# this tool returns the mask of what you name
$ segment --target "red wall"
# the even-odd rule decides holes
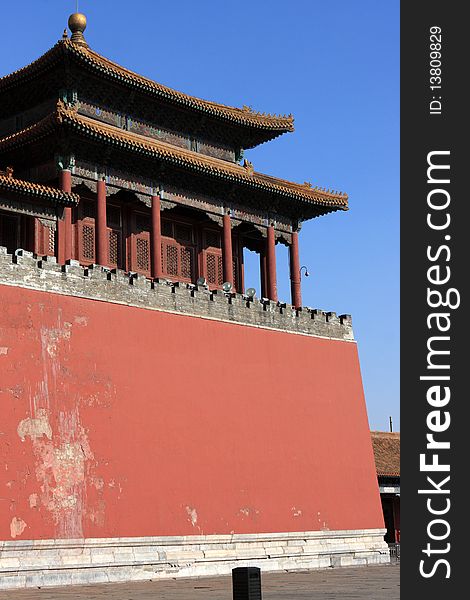
[[[16,539],[211,534],[376,528],[383,524],[356,347],[353,343],[326,340],[9,287],[0,285],[0,539]]]

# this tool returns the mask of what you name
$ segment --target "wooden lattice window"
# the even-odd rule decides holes
[[[122,219],[121,208],[122,207],[108,204],[106,210],[108,234],[108,258],[109,266],[113,268],[125,268],[122,258]]]
[[[206,274],[206,278],[209,285],[217,287],[223,285],[223,262],[221,254],[217,254],[210,252],[205,252]]]
[[[195,262],[196,250],[194,242],[194,233],[192,224],[162,220],[162,268],[164,276],[177,280],[192,282],[195,278]]]
[[[48,236],[47,255],[54,256],[55,252],[55,231],[51,228],[46,228],[48,231]]]
[[[55,232],[52,228],[45,225],[37,218],[35,220],[35,241],[34,245],[36,253],[41,256],[54,256],[55,248]]]
[[[93,200],[82,198],[76,212],[76,222],[74,226],[75,230],[75,247],[74,258],[78,259],[80,263],[87,265],[96,262],[95,220],[96,212],[96,202]]]
[[[194,279],[195,263],[195,249],[190,246],[185,246],[180,244],[175,241],[168,241],[164,240],[162,243],[162,268],[164,275],[177,280],[186,281],[191,281]]]
[[[221,245],[221,232],[214,229],[208,229],[203,230],[203,250],[202,254],[203,264],[203,273],[206,278],[209,285],[211,288],[220,287],[223,283],[223,263]]]
[[[239,274],[238,259],[235,257],[233,257],[233,261],[232,265],[233,271],[234,291],[239,288],[239,283],[240,279],[239,278]]]
[[[217,283],[217,259],[216,255],[212,254],[206,254],[206,263],[207,281],[211,284]]]
[[[193,279],[193,250],[190,248],[182,246],[180,249],[180,262],[181,276],[185,279]]]
[[[203,230],[203,239],[202,262],[203,274],[206,278],[210,287],[221,287],[225,281],[223,267],[222,235],[220,231],[208,228]],[[238,251],[238,241],[236,237],[232,241],[233,257],[232,261],[233,277],[234,284],[233,289],[235,291],[240,288],[241,284]]]
[[[149,244],[148,240],[141,238],[136,238],[136,262],[137,270],[146,273],[150,271],[150,257]]]
[[[167,243],[166,246],[164,256],[165,254],[166,264],[164,265],[164,269],[168,275],[173,276],[178,276],[178,247],[173,244]]]
[[[95,256],[95,226],[93,225],[84,224],[82,227],[82,254],[86,261],[93,261]]]
[[[133,212],[131,219],[132,232],[128,240],[128,251],[130,263],[130,269],[150,277],[151,273],[151,248],[150,243],[151,223],[151,219],[150,215],[139,212]]]
[[[109,266],[114,267],[118,267],[121,262],[121,234],[119,231],[112,229],[108,229]]]

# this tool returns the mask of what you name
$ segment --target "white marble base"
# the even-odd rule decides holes
[[[52,586],[159,579],[181,577],[198,577],[230,574],[232,568],[242,566],[258,566],[263,571],[276,571],[386,563],[390,561],[389,550],[383,538],[386,530],[380,529],[363,530],[298,532],[284,533],[128,538],[114,538],[70,540],[0,541],[0,589]]]

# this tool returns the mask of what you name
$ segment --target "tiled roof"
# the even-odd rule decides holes
[[[79,198],[78,194],[65,192],[60,189],[31,182],[14,178],[11,174],[4,173],[0,170],[0,193],[3,191],[16,193],[23,195],[37,197],[59,203],[69,205],[78,204]]]
[[[129,70],[109,60],[87,47],[78,45],[67,39],[63,39],[37,60],[26,66],[0,79],[0,90],[9,88],[34,77],[39,73],[46,71],[53,64],[68,54],[80,61],[84,66],[101,76],[124,83],[130,87],[140,90],[155,97],[159,97],[176,105],[199,111],[232,123],[256,129],[276,132],[273,136],[294,130],[293,119],[292,115],[274,115],[255,112],[250,107],[237,108],[205,100],[182,93]]]
[[[378,476],[393,477],[400,477],[400,432],[390,432],[372,431],[371,434],[377,474]]]
[[[333,210],[348,210],[348,196],[344,193],[318,189],[308,183],[300,184],[255,172],[249,163],[245,166],[233,163],[174,146],[164,142],[126,131],[79,114],[73,109],[59,102],[55,112],[34,125],[0,140],[0,150],[15,147],[19,147],[33,139],[39,139],[60,125],[68,126],[91,139],[99,139],[126,150],[156,158],[186,169],[254,188],[260,189],[286,197],[307,202]]]

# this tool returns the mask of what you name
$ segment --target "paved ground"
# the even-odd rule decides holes
[[[262,574],[262,584],[263,600],[400,600],[399,564],[377,566],[329,569],[305,572]],[[104,584],[92,586],[70,586],[66,588],[50,588],[0,592],[0,600],[184,600],[232,600],[231,577],[218,577],[216,578],[186,579],[149,582],[137,582],[125,584]]]

